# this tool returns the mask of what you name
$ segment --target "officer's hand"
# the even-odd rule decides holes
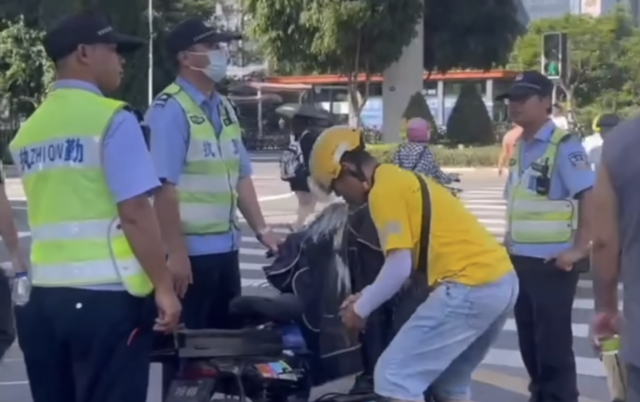
[[[278,247],[282,242],[271,229],[262,234],[257,237],[260,242],[261,243],[270,250],[275,253],[279,252],[278,251]]]
[[[554,260],[557,267],[563,270],[567,271],[571,271],[576,263],[581,260],[587,257],[587,252],[576,247],[572,247],[572,248],[563,252],[552,258],[547,259],[545,262],[550,262],[548,261]]]
[[[11,254],[12,269],[14,273],[23,272],[28,271],[29,265],[28,260],[22,250],[18,250]]]
[[[169,288],[167,289],[156,289],[155,296],[156,305],[158,310],[158,316],[155,321],[154,330],[160,332],[169,333],[175,331],[177,328],[180,320],[182,308],[181,304],[176,294],[173,289]]]
[[[596,340],[601,340],[610,338],[615,335],[619,334],[620,319],[619,315],[617,311],[613,311],[611,312],[599,312],[594,316],[593,321],[593,333]]]
[[[175,290],[178,297],[183,298],[188,289],[189,285],[193,283],[192,272],[189,259],[187,253],[175,253],[168,256],[168,266],[173,279]]]

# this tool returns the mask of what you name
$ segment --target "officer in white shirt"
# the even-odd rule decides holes
[[[583,141],[583,145],[587,154],[589,161],[594,169],[595,170],[600,163],[603,141],[603,137],[621,122],[621,118],[615,113],[599,114],[593,121],[593,134],[584,138]]]

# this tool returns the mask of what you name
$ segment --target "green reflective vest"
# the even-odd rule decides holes
[[[187,152],[181,175],[176,186],[180,202],[179,206],[183,233],[190,235],[210,234],[227,232],[237,225],[237,187],[240,163],[238,148],[242,140],[241,131],[234,109],[226,98],[222,97],[222,104],[219,111],[223,125],[222,131],[217,134],[210,119],[196,102],[176,84],[171,84],[159,96],[172,97],[180,104],[187,118],[190,134]]]
[[[44,102],[22,126],[10,146],[13,159],[20,170],[27,202],[28,220],[32,234],[31,261],[31,278],[34,286],[53,287],[71,287],[121,283],[134,296],[146,296],[152,292],[152,284],[135,257],[121,228],[115,203],[105,180],[102,165],[102,141],[113,117],[126,104],[79,89],[57,89],[50,93]]]
[[[560,129],[555,129],[544,154],[530,166],[521,173],[521,163],[520,159],[522,140],[519,140],[510,164],[509,179],[509,196],[507,212],[508,226],[507,233],[513,243],[541,244],[546,243],[563,243],[572,241],[577,227],[577,213],[578,205],[576,200],[570,199],[552,200],[546,195],[541,195],[531,188],[531,183],[535,183],[535,179],[541,175],[545,165],[547,170],[547,176],[551,178],[556,165],[556,160],[559,143],[572,134]]]

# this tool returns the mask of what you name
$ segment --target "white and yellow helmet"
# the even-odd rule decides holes
[[[309,176],[308,180],[310,189],[316,196],[323,197],[327,197],[333,192],[332,183],[338,177],[341,172],[340,160],[345,153],[364,146],[361,130],[347,126],[333,126],[323,131],[318,137],[313,145],[309,160]]]

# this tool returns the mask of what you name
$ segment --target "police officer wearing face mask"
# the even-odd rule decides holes
[[[228,314],[229,301],[241,293],[241,281],[238,256],[240,237],[237,219],[237,209],[241,212],[259,240],[269,248],[277,248],[273,232],[265,225],[252,180],[250,158],[242,142],[240,126],[233,106],[227,98],[216,92],[214,85],[225,77],[228,63],[227,43],[241,37],[218,32],[197,19],[190,19],[179,24],[170,32],[165,45],[178,64],[178,78],[157,96],[146,117],[151,133],[151,154],[163,187],[155,194],[154,203],[177,293],[184,298],[183,319],[186,327],[192,329],[215,328],[232,328],[234,324]]]

